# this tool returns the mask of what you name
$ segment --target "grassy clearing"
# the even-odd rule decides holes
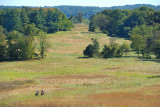
[[[133,52],[128,53],[128,57],[106,59],[96,58],[83,58],[83,51],[88,44],[91,43],[91,38],[97,38],[102,48],[104,44],[108,44],[112,37],[109,37],[104,34],[98,33],[94,33],[88,32],[86,25],[80,24],[75,26],[71,31],[60,32],[53,34],[48,34],[48,40],[50,44],[50,49],[48,50],[47,57],[44,59],[26,61],[4,62],[0,62],[0,86],[3,91],[0,95],[0,106],[17,106],[21,107],[22,105],[27,106],[56,106],[97,106],[127,106],[134,99],[135,103],[131,103],[131,106],[139,106],[137,105],[143,106],[145,100],[149,106],[151,104],[157,106],[158,104],[156,98],[159,98],[160,92],[158,91],[160,87],[156,85],[156,88],[149,88],[156,84],[160,84],[160,70],[159,61],[139,59],[135,53]],[[34,95],[37,89],[45,91],[45,95],[36,97]],[[120,38],[114,37],[117,43],[121,44],[125,41],[130,42],[130,41]],[[150,98],[144,94],[150,93]],[[138,102],[139,98],[144,99],[139,102]],[[141,89],[146,90],[141,92]],[[127,100],[127,96],[130,96]],[[153,100],[149,99],[153,97]],[[129,102],[125,103],[125,100]],[[119,102],[123,102],[122,105]],[[95,99],[96,97],[100,100]],[[6,88],[9,90],[4,90]],[[124,95],[125,97],[121,97]]]

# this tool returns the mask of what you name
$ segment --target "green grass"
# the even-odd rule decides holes
[[[99,58],[83,58],[83,51],[88,44],[91,43],[91,38],[97,38],[102,48],[104,44],[108,44],[111,37],[106,36],[105,34],[97,33],[87,33],[86,25],[75,25],[75,28],[71,31],[60,32],[52,34],[48,34],[48,39],[50,44],[50,48],[47,53],[47,56],[43,59],[36,59],[28,61],[1,62],[0,63],[0,82],[10,82],[11,85],[14,81],[23,79],[28,80],[32,80],[36,84],[29,84],[26,88],[25,92],[18,93],[20,89],[16,88],[11,91],[11,95],[4,97],[6,92],[4,89],[0,96],[0,105],[11,104],[14,102],[23,101],[34,99],[38,100],[45,99],[51,99],[62,98],[68,96],[77,96],[79,95],[86,96],[90,94],[101,93],[106,93],[126,91],[134,91],[145,86],[155,85],[160,83],[160,67],[158,62],[150,60],[146,61],[143,59],[137,58],[137,54],[133,52],[128,53],[128,57],[116,58],[105,59]],[[45,96],[41,97],[35,97],[34,94],[37,89],[43,89],[47,92]],[[114,37],[117,43],[121,44],[125,41],[130,42],[130,41],[120,38]],[[78,78],[72,79],[72,75],[76,75],[84,77],[82,79]],[[31,92],[27,89],[28,87],[35,87]],[[94,75],[103,75],[107,77],[97,77]],[[65,77],[60,77],[54,80],[56,76],[63,76]],[[60,87],[60,89],[53,89],[56,87]],[[27,83],[23,82],[25,83],[21,85],[27,85]],[[47,79],[41,79],[45,77]],[[89,76],[93,76],[93,78]]]

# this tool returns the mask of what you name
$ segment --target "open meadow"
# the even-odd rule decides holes
[[[88,32],[88,26],[83,24],[76,24],[74,28],[70,31],[63,31],[52,34],[48,34],[47,36],[50,47],[48,50],[47,55],[44,59],[34,59],[26,61],[0,62],[0,107],[107,107],[105,106],[113,107],[117,106],[124,107],[128,106],[133,107],[137,106],[150,107],[160,107],[160,61],[152,59],[148,60],[141,58],[137,58],[137,54],[133,52],[129,52],[127,57],[105,59],[101,58],[87,58],[83,56],[83,51],[87,45],[91,43],[91,38],[95,38],[99,41],[102,51],[103,45],[108,44],[112,37],[106,36],[106,34],[98,33],[94,33]],[[118,44],[123,44],[124,40],[130,43],[130,41],[123,38],[114,37],[114,38]],[[42,96],[35,96],[35,92],[38,91],[44,90],[45,94]]]

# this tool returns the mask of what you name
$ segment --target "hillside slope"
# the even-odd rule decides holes
[[[106,59],[96,58],[87,58],[83,56],[83,51],[87,45],[91,43],[91,38],[97,38],[102,48],[104,44],[109,44],[110,39],[115,39],[115,42],[122,44],[124,41],[131,42],[122,38],[109,37],[104,34],[98,32],[94,33],[88,32],[88,25],[78,24],[70,31],[63,31],[52,34],[48,34],[48,43],[50,44],[50,48],[45,59],[37,59],[26,61],[0,62],[0,107],[20,107],[24,106],[29,107],[40,107],[44,106],[53,107],[65,107],[72,106],[77,107],[96,106],[100,107],[113,106],[153,106],[158,107],[160,104],[159,100],[160,96],[160,91],[159,93],[160,85],[160,77],[160,69],[159,62],[150,60],[146,61],[143,59],[139,59],[136,54],[132,52],[128,53],[128,57]],[[37,90],[41,91],[43,89],[46,95],[42,96],[36,96],[34,95]]]

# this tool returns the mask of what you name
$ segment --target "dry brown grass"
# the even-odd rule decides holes
[[[106,59],[96,58],[83,58],[83,51],[87,45],[91,43],[91,38],[97,38],[100,43],[102,50],[103,44],[109,44],[109,40],[111,37],[106,36],[106,34],[88,32],[87,26],[82,24],[78,24],[70,31],[64,32],[60,32],[53,34],[49,34],[48,36],[51,46],[49,50],[45,59],[25,61],[5,62],[0,63],[0,74],[5,77],[0,78],[0,85],[3,89],[3,93],[0,93],[0,104],[6,107],[8,103],[12,107],[90,107],[97,106],[95,107],[104,106],[122,106],[120,107],[129,106],[150,106],[154,107],[159,106],[158,100],[160,97],[160,85],[152,85],[153,84],[158,84],[159,79],[158,75],[160,70],[159,63],[151,61],[144,61],[135,57],[119,58]],[[35,80],[36,84],[32,84],[25,87],[18,87],[24,85],[17,85],[12,81],[24,81],[31,80]],[[34,94],[36,90],[43,90],[45,91],[45,95],[41,97],[42,96],[35,97]],[[116,42],[122,44],[125,40],[120,38],[116,38]],[[9,89],[11,90],[4,90],[5,87]],[[143,87],[147,85],[153,86]],[[157,75],[154,77],[151,75]],[[121,90],[125,90],[122,93]],[[1,103],[2,100],[5,103]]]
[[[159,107],[160,105],[159,98],[160,100],[160,85],[155,85],[151,86],[148,86],[140,89],[134,92],[125,92],[109,93],[103,93],[92,95],[87,96],[89,97],[88,103],[89,102],[93,102],[96,104],[94,105],[98,105],[115,106],[119,106],[123,107],[125,106],[129,107],[127,106],[136,107]],[[152,94],[150,92],[151,90]]]
[[[8,90],[6,91],[15,89],[20,88],[25,85],[26,87],[26,85],[30,85],[34,83],[34,81],[32,80],[27,80],[23,79],[22,81],[22,79],[18,79],[18,80],[7,82],[0,82],[0,92]]]
[[[160,90],[160,85],[155,85],[153,86],[145,87],[133,92],[126,92],[108,93],[101,93],[89,95],[85,97],[86,96],[80,96],[82,95],[71,97],[66,97],[53,99],[45,100],[47,99],[41,100],[31,100],[15,103],[14,106],[19,107],[26,107],[30,106],[39,107],[159,107],[160,105],[159,98],[160,100],[160,92],[157,93],[158,92],[156,91]],[[155,95],[154,93],[154,95],[147,92],[151,90],[153,90],[151,91],[156,93]],[[13,107],[13,106],[14,105],[10,106]]]
[[[62,84],[71,84],[80,85],[91,84],[89,85],[100,83],[105,83],[103,82],[107,83],[109,79],[114,79],[117,77],[111,76],[110,76],[102,74],[84,74],[86,75],[82,74],[84,75],[76,74],[71,74],[73,75],[69,74],[71,75],[64,75],[54,76],[44,77],[40,78],[44,81],[45,81],[46,85],[47,85],[51,84],[56,86]],[[108,80],[105,79],[108,78]]]

